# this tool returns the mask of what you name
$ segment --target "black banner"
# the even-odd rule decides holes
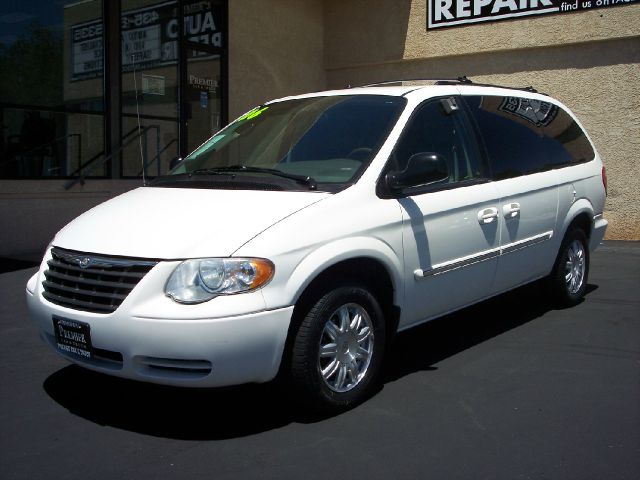
[[[433,29],[443,27],[450,27],[475,23],[503,20],[536,15],[559,14],[633,4],[637,0],[428,0],[427,29]]]

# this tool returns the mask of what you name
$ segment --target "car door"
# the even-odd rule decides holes
[[[401,171],[405,175],[412,167],[412,157],[423,155],[441,158],[446,164],[447,176],[442,181],[413,184],[395,195],[403,214],[403,243],[405,275],[405,298],[399,327],[404,328],[487,297],[495,273],[499,251],[499,197],[494,184],[488,181],[486,169],[464,113],[456,96],[428,100],[418,107],[408,122],[386,166],[386,179]]]
[[[555,116],[558,108],[548,102],[516,96],[478,96],[463,97],[483,141],[488,157],[493,179],[500,198],[500,254],[495,282],[492,288],[493,294],[507,290],[545,275],[550,271],[556,256],[556,243],[550,241],[555,234],[558,205],[558,172],[553,167],[545,147],[543,127]]]

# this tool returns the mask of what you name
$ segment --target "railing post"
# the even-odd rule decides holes
[[[148,134],[151,127],[147,127],[149,128],[145,128],[144,132],[143,143],[144,141],[142,159],[143,165],[142,167],[145,177],[147,173],[146,169],[148,162]]]
[[[104,31],[111,33],[103,37],[105,42],[104,60],[105,110],[105,155],[112,155],[112,159],[106,173],[111,178],[121,178],[121,158],[119,147],[122,142],[121,103],[122,90],[121,75],[121,21],[120,16],[121,0],[102,1],[103,9]]]
[[[157,176],[161,176],[161,169],[160,150],[160,137],[159,139],[160,128],[158,124],[156,127],[156,140],[157,170]]]

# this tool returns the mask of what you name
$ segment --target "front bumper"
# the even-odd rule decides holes
[[[200,306],[185,306],[176,304],[160,294],[145,299],[145,291],[155,290],[159,283],[152,271],[144,278],[115,312],[107,315],[79,311],[52,304],[42,297],[41,272],[28,281],[26,294],[30,316],[38,328],[43,339],[59,354],[71,361],[90,369],[121,377],[148,382],[189,387],[209,387],[268,381],[274,378],[278,371],[292,314],[293,307],[265,310],[263,301],[255,300],[257,292],[246,295],[237,295],[232,299],[220,297]],[[94,357],[87,359],[58,349],[52,321],[53,315],[90,324]],[[231,303],[239,303],[252,308],[263,306],[259,311],[230,315]],[[221,307],[217,312],[223,311],[224,317],[211,313],[218,300]]]

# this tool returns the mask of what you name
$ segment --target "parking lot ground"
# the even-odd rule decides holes
[[[35,268],[0,274],[0,375],[0,479],[208,478],[212,479],[283,478],[452,479],[551,479],[638,480],[640,469],[640,243],[607,242],[593,256],[587,299],[574,308],[559,310],[551,308],[538,284],[530,285],[400,334],[389,354],[383,385],[373,398],[351,411],[329,418],[311,418],[275,384],[207,390],[186,390],[136,383],[99,375],[68,364],[44,346],[27,318],[23,287]]]

